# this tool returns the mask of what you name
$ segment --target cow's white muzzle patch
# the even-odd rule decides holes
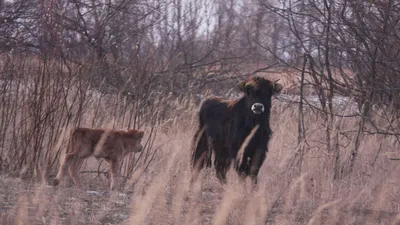
[[[254,103],[251,107],[251,111],[255,114],[259,114],[263,113],[265,109],[263,104],[259,103]]]

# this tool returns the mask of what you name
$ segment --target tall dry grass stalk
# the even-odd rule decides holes
[[[253,128],[252,129],[243,142],[238,152],[237,161],[238,159],[238,165],[240,165],[244,162],[243,161],[244,152],[249,143],[255,134],[259,127],[259,124],[258,124]]]
[[[170,171],[173,165],[176,161],[177,154],[175,151],[171,156],[166,167],[162,169],[162,172],[157,175],[152,183],[151,183],[144,196],[134,201],[134,206],[132,212],[132,216],[128,223],[133,224],[140,224],[144,223],[147,216],[151,208],[155,202],[159,197],[160,193],[164,193],[163,191],[166,187],[169,182],[170,178]]]
[[[339,203],[342,200],[338,199],[336,200],[335,200],[326,204],[319,206],[315,212],[314,211],[313,215],[307,224],[308,225],[313,225],[316,220],[320,215],[322,212],[324,210]],[[322,223],[325,221],[321,221]]]
[[[236,186],[234,185],[229,185],[225,190],[223,196],[221,204],[218,209],[215,213],[212,225],[220,225],[227,224],[229,220],[229,215],[232,209],[243,197],[241,192],[239,188],[241,185]]]

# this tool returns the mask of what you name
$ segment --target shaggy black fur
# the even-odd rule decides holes
[[[191,165],[193,170],[192,183],[196,180],[199,173],[204,167],[211,167],[212,164],[211,159],[212,151],[215,155],[214,164],[217,176],[222,183],[226,183],[226,173],[233,161],[236,170],[242,178],[250,176],[255,184],[257,181],[257,175],[265,159],[268,148],[268,143],[271,137],[272,133],[269,122],[270,117],[271,99],[274,94],[279,93],[282,89],[282,85],[260,77],[254,77],[246,82],[239,82],[238,87],[245,94],[237,100],[225,100],[218,98],[210,98],[205,100],[201,106],[199,114],[199,127],[194,136],[193,141],[193,148]],[[264,107],[264,111],[258,114],[253,111],[252,107],[254,103],[261,103]],[[249,135],[249,142],[244,144],[245,148],[241,150],[242,145]],[[253,136],[250,135],[253,129]]]

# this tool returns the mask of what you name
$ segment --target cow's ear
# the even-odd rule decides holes
[[[238,83],[238,87],[240,91],[245,92],[246,92],[246,82],[244,81],[242,81]]]
[[[277,94],[281,92],[283,88],[283,86],[282,85],[278,83],[279,79],[275,81],[274,84],[274,94]]]

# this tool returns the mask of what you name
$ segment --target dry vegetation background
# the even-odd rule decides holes
[[[399,1],[295,0],[215,0],[163,0],[159,1],[143,0],[0,0],[0,224],[291,224],[400,224],[400,160],[400,100],[400,5]],[[205,170],[194,187],[189,187],[190,174],[189,161],[191,138],[197,123],[198,105],[204,97],[213,94],[233,98],[239,96],[235,83],[255,74],[280,80],[285,89],[283,94],[273,99],[271,126],[274,133],[269,146],[270,151],[259,175],[258,190],[250,191],[249,185],[240,185],[234,172],[229,172],[229,185],[221,186],[211,169]],[[108,191],[108,164],[92,159],[83,165],[81,176],[85,182],[85,190],[78,190],[69,182],[56,188],[48,185],[56,173],[71,131],[78,126],[123,129],[137,128],[145,131],[145,151],[127,156],[122,167],[123,191],[112,193]]]

